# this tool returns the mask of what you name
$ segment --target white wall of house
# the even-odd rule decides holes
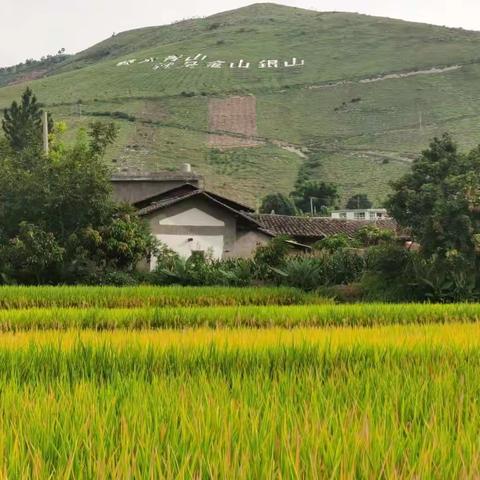
[[[161,242],[184,258],[189,258],[194,251],[203,251],[212,255],[214,259],[231,258],[250,258],[258,246],[268,243],[271,237],[244,222],[239,226],[236,216],[229,211],[204,198],[194,197],[153,212],[146,217],[149,223],[152,234]],[[156,259],[150,259],[150,269],[155,269],[157,264]]]
[[[155,234],[155,237],[169,248],[174,251],[182,257],[189,258],[194,251],[201,251],[211,256],[216,259],[221,259],[224,251],[224,234],[225,222],[221,219],[217,218],[200,208],[194,207],[172,215],[165,211],[161,213],[156,219],[159,226],[160,233]],[[221,232],[214,234],[208,233],[211,228]],[[156,267],[156,261],[154,260],[151,265],[152,270]],[[198,233],[199,226],[206,233]],[[183,234],[182,230],[189,230]]]
[[[388,218],[388,214],[386,209],[355,209],[349,210],[346,209],[342,210],[336,210],[331,213],[331,218],[337,219],[356,220],[379,220]]]

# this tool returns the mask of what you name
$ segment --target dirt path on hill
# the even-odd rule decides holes
[[[384,74],[373,77],[369,77],[355,81],[351,80],[345,80],[337,82],[320,85],[311,85],[306,88],[310,89],[318,89],[333,88],[346,85],[357,84],[366,84],[389,80],[406,78],[415,76],[428,75],[441,74],[459,70],[459,69],[463,68],[463,65],[451,65],[453,66],[441,67],[433,67],[429,69]]]

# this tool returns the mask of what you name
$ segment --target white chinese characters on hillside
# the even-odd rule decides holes
[[[116,64],[117,67],[126,67],[134,65],[143,65],[147,64],[151,65],[154,71],[165,70],[176,68],[183,68],[190,69],[205,68],[218,70],[225,69],[239,70],[260,69],[260,70],[297,68],[305,66],[305,60],[294,57],[287,59],[265,59],[255,62],[245,59],[241,59],[237,61],[230,61],[219,59],[209,59],[207,55],[199,54],[186,56],[182,55],[168,55],[163,60],[156,57],[151,57],[140,59],[131,58],[121,61]]]

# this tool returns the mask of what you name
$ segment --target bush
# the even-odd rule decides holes
[[[335,285],[343,285],[359,281],[364,271],[365,265],[365,261],[362,255],[360,255],[357,251],[350,249],[342,249],[333,254],[330,259],[331,264],[330,268],[331,276],[329,283]]]
[[[336,234],[329,237],[327,237],[319,241],[314,244],[314,248],[318,250],[325,250],[332,253],[338,250],[351,247],[354,247],[359,243],[353,240],[345,234]]]
[[[324,266],[322,261],[320,258],[310,257],[297,257],[299,258],[290,259],[286,264],[282,272],[278,272],[283,284],[301,289],[307,291],[311,291],[317,289],[322,282],[324,274]]]
[[[287,237],[283,236],[277,236],[271,240],[268,244],[258,247],[254,256],[254,275],[257,279],[266,280],[271,280],[275,278],[277,274],[275,270],[280,268],[284,265],[287,255],[290,250],[290,246],[287,242]]]
[[[323,287],[335,285],[343,285],[358,281],[362,276],[364,269],[364,261],[362,257],[357,251],[351,250],[340,250],[332,254],[326,251],[321,252],[316,255],[291,258],[287,259],[282,267],[274,270],[277,274],[277,282],[286,285],[302,289],[306,291],[311,291]]]
[[[366,247],[377,245],[381,243],[388,242],[392,242],[394,238],[394,231],[386,229],[382,229],[374,225],[368,225],[358,230],[355,237],[357,241],[362,245]]]
[[[388,301],[403,301],[421,299],[422,296],[418,290],[417,285],[417,280],[414,266],[420,261],[417,254],[406,249],[402,246],[392,243],[388,243],[368,248],[365,258],[365,266],[366,272],[362,280],[362,286],[368,299]]]
[[[210,257],[196,256],[194,255],[187,259],[181,258],[177,256],[170,256],[164,253],[164,256],[159,263],[156,269],[151,275],[152,284],[163,285],[204,286],[247,286],[252,283],[253,273],[253,265],[252,261],[243,259],[221,260],[214,260]]]

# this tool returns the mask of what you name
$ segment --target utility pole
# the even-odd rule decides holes
[[[43,111],[43,142],[44,152],[47,157],[49,154],[49,141],[48,120],[48,113],[45,111]]]

